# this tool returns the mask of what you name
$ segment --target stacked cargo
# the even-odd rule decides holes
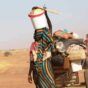
[[[86,57],[86,53],[85,49],[86,47],[82,39],[80,39],[78,35],[74,33],[72,33],[64,32],[63,30],[59,30],[55,32],[53,36],[53,37],[55,41],[56,49],[61,53],[65,53],[63,55],[65,56],[64,63],[66,62],[65,66],[63,67],[71,66],[67,68],[70,69],[72,74],[78,76],[76,79],[77,82],[75,83],[79,82],[77,83],[84,83],[85,82],[84,77],[84,71],[82,66],[82,62],[85,61]],[[69,63],[70,65],[67,64]],[[69,61],[68,60],[69,58]]]

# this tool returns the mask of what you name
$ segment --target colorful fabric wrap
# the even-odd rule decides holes
[[[42,40],[46,42],[47,43],[51,43],[52,41],[52,36],[49,30],[47,29],[49,28],[44,28],[36,30],[35,29],[34,37],[35,41],[39,41]]]
[[[36,42],[31,44],[33,44],[33,47],[31,46],[32,49],[31,52],[34,51],[37,51],[36,56],[37,54],[37,59],[38,60],[34,61],[34,68],[35,68],[33,72],[33,73],[37,73],[36,72],[38,73],[33,75],[36,76],[36,74],[38,78],[37,79],[37,83],[36,84],[37,88],[56,88],[54,80],[54,77],[52,68],[50,60],[50,58],[45,59],[47,60],[42,60],[44,59],[44,55],[47,51],[50,52],[51,52],[51,47],[50,43],[46,50],[42,51],[42,50],[41,46],[39,42],[37,44]],[[31,54],[33,53],[29,54],[31,55],[31,59],[35,58],[33,57],[35,56]]]

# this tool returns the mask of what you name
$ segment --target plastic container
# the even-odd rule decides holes
[[[43,9],[39,8],[32,10],[28,16],[30,17],[33,25],[35,29],[40,29],[46,27],[48,27],[47,20],[45,15],[45,11]]]

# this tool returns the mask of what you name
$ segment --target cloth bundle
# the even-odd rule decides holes
[[[68,39],[72,38],[72,34],[65,32],[61,30],[59,30],[55,32],[54,35],[56,37],[58,37],[64,39]]]
[[[86,57],[85,50],[83,49],[84,48],[79,45],[73,44],[71,45],[70,45],[67,51],[68,55],[69,54],[68,58],[69,56],[70,60],[79,60],[87,58]]]
[[[39,29],[35,30],[34,37],[35,41],[41,42],[40,43],[41,49],[43,49],[43,51],[46,47],[47,49],[47,47],[51,42],[52,44],[53,39],[52,41],[52,36],[48,28],[41,28],[43,29]]]

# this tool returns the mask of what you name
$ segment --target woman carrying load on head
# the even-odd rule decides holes
[[[49,30],[51,30],[50,28],[50,24],[48,28],[46,24],[43,25],[42,23],[43,21],[42,21],[38,24],[41,24],[37,27],[35,27],[34,40],[36,41],[33,43],[32,44],[30,52],[30,66],[28,79],[30,83],[32,79],[31,77],[31,73],[33,70],[33,76],[36,87],[37,88],[56,88],[54,80],[54,77],[51,65],[51,52],[52,46],[51,48],[52,44],[52,33],[50,32],[53,32]],[[35,8],[32,9],[35,10],[40,9],[37,7]],[[44,11],[44,12],[45,14],[42,15],[48,14]],[[47,19],[46,16],[45,17],[45,19]],[[40,20],[42,20],[41,17]],[[48,21],[44,20],[45,21],[47,22]],[[36,80],[37,78],[37,82]],[[39,19],[38,20],[39,22]]]

